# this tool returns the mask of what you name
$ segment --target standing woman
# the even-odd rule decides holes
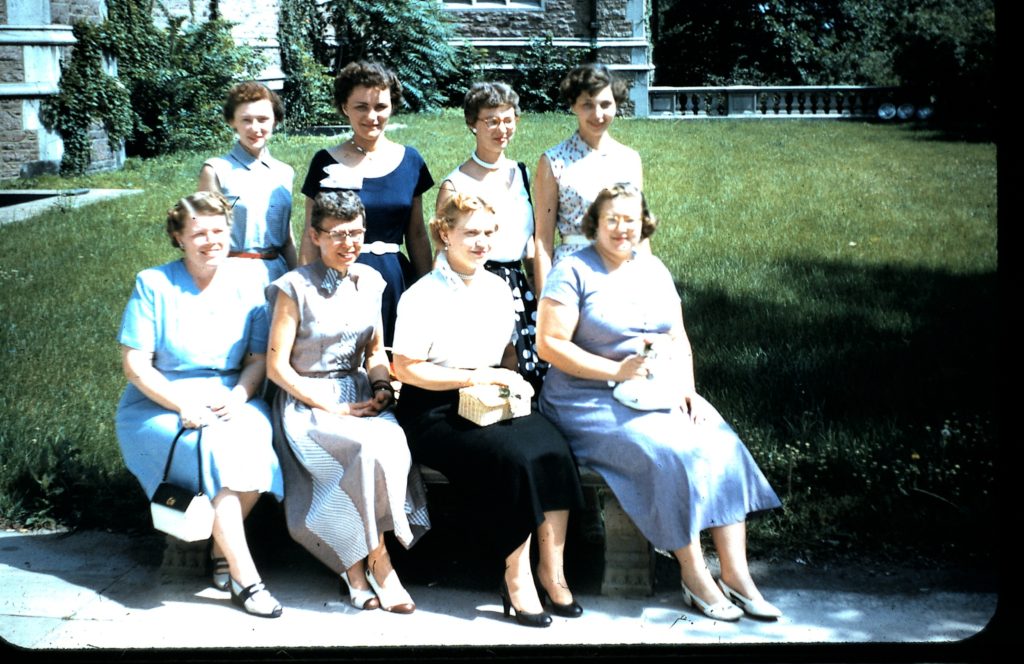
[[[629,182],[642,189],[643,183],[642,163],[638,153],[614,139],[608,131],[620,107],[628,98],[628,85],[603,65],[591,63],[579,66],[570,72],[560,84],[560,96],[578,120],[578,130],[569,138],[547,151],[540,157],[536,172],[534,203],[536,218],[536,248],[534,256],[534,283],[537,293],[542,292],[546,277],[554,261],[589,244],[581,229],[581,222],[589,206],[603,188],[619,182]],[[562,244],[554,248],[556,227]],[[648,251],[646,240],[641,248]]]
[[[434,183],[425,163],[415,148],[394,143],[385,136],[385,128],[395,107],[401,103],[402,86],[394,73],[377,63],[361,61],[348,64],[338,72],[334,87],[334,103],[339,112],[349,120],[353,133],[349,139],[329,149],[318,151],[312,159],[301,191],[306,197],[305,230],[300,243],[300,264],[307,264],[317,259],[318,250],[309,233],[313,200],[323,191],[351,190],[358,194],[366,210],[366,228],[365,243],[357,262],[369,265],[381,273],[387,284],[382,300],[384,342],[386,347],[391,347],[398,300],[408,285],[431,269],[431,255],[424,222],[421,197]],[[399,251],[404,241],[408,258]]]
[[[274,405],[279,454],[286,478],[286,518],[291,536],[344,579],[352,605],[360,609],[382,608],[397,613],[411,613],[416,607],[393,569],[383,536],[390,530],[406,548],[429,527],[425,493],[418,469],[413,466],[404,433],[391,410],[395,398],[380,329],[380,299],[386,283],[373,268],[356,263],[365,231],[363,206],[354,191],[320,193],[313,205],[310,238],[319,248],[320,257],[275,281],[267,290],[273,311],[268,358],[268,375],[280,388]]]
[[[237,84],[229,92],[223,110],[225,119],[236,133],[237,141],[229,154],[207,160],[200,171],[198,190],[221,192],[232,205],[231,248],[230,255],[260,260],[267,270],[264,286],[297,265],[297,253],[290,221],[294,175],[292,167],[272,157],[267,146],[276,126],[283,118],[284,108],[279,96],[260,83],[250,81]]]
[[[150,499],[161,481],[171,444],[181,427],[189,430],[180,438],[168,480],[184,486],[196,485],[196,445],[200,447],[202,458],[201,490],[213,499],[213,586],[230,591],[232,601],[248,613],[271,618],[281,615],[281,606],[265,588],[248,549],[243,521],[264,491],[283,499],[283,480],[272,445],[270,410],[258,395],[264,382],[267,333],[263,289],[257,276],[263,270],[252,262],[228,259],[231,209],[220,193],[199,192],[180,200],[167,214],[166,229],[173,245],[183,252],[182,259],[140,272],[124,313],[120,333],[123,370],[129,382],[117,408],[116,431],[126,465]]]
[[[482,427],[458,415],[459,389],[475,385],[520,385],[511,340],[513,325],[510,291],[503,281],[483,268],[497,227],[493,211],[477,197],[457,192],[430,223],[433,240],[446,248],[439,252],[435,269],[409,289],[401,301],[394,350],[395,373],[403,384],[397,412],[415,460],[443,473],[463,500],[468,523],[506,563],[500,592],[506,617],[513,608],[518,624],[546,628],[552,621],[544,607],[563,617],[577,617],[584,611],[574,599],[564,576],[563,558],[569,510],[581,506],[582,498],[577,469],[565,440],[546,418],[535,412]],[[532,535],[537,534],[539,597],[529,559]]]
[[[475,148],[470,158],[453,171],[440,185],[436,209],[441,211],[456,191],[482,197],[495,211],[499,229],[492,239],[491,254],[483,267],[505,280],[512,292],[516,322],[513,340],[515,346],[519,373],[529,380],[539,394],[546,364],[540,361],[535,350],[536,299],[523,271],[523,261],[532,250],[534,223],[526,165],[508,160],[504,152],[515,133],[520,113],[519,97],[508,84],[497,82],[480,82],[474,84],[465,95],[464,114],[468,129],[475,138]]]

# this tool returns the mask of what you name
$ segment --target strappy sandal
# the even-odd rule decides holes
[[[232,577],[229,583],[232,603],[241,608],[247,613],[260,617],[275,618],[279,617],[283,610],[280,604],[270,593],[261,581],[244,588],[236,581]]]
[[[349,579],[346,571],[340,574],[341,579],[347,588],[350,604],[354,607],[361,610],[372,610],[380,608],[380,602],[377,596],[372,589],[360,589],[353,586]],[[346,589],[342,589],[343,594]]]

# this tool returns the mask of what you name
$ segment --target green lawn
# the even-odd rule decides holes
[[[788,507],[754,524],[757,542],[769,545],[871,542],[982,550],[981,534],[993,525],[994,464],[997,454],[995,410],[997,225],[995,145],[947,141],[934,132],[907,127],[819,121],[720,121],[686,122],[619,120],[614,134],[643,155],[650,206],[661,222],[653,247],[677,278],[695,351],[698,386],[739,430]],[[144,188],[145,194],[0,227],[0,522],[38,525],[56,520],[118,526],[140,504],[141,494],[121,464],[113,429],[114,410],[123,384],[115,335],[135,271],[176,257],[162,231],[163,214],[174,199],[191,191],[204,154],[181,154],[151,161],[130,160],[123,171],[70,179],[40,178],[30,186]],[[393,139],[418,147],[438,181],[466,157],[472,144],[458,112],[431,116],[396,116]],[[575,121],[568,115],[525,115],[510,155],[534,167],[540,153],[569,134]],[[302,199],[298,189],[312,153],[331,139],[277,136],[273,153],[297,168],[295,227],[301,228]]]

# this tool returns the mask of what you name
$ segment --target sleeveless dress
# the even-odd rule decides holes
[[[253,157],[237,142],[228,154],[206,160],[203,165],[212,167],[221,191],[232,206],[231,251],[257,254],[278,253],[275,258],[255,261],[265,267],[266,274],[263,287],[288,271],[287,262],[280,252],[287,243],[290,233],[294,171],[291,166],[274,158],[265,149],[262,158]]]
[[[432,187],[434,182],[424,161],[415,148],[405,145],[403,159],[394,170],[380,177],[361,179],[359,188],[346,181],[345,172],[350,170],[335,160],[327,150],[319,150],[312,159],[301,192],[311,199],[323,191],[353,190],[358,194],[366,210],[366,233],[362,251],[357,262],[374,267],[388,283],[381,304],[385,345],[390,348],[393,340],[397,303],[407,287],[416,279],[410,260],[399,250],[405,239],[414,200]]]
[[[590,241],[584,236],[581,226],[583,217],[601,189],[620,182],[638,183],[642,181],[642,166],[639,154],[630,148],[617,144],[606,150],[594,150],[576,133],[544,153],[549,162],[553,176],[558,185],[558,205],[556,225],[562,243],[555,248],[553,262],[588,245]]]
[[[391,530],[402,545],[408,548],[430,527],[424,486],[417,467],[413,466],[405,435],[390,409],[374,417],[337,416],[307,406],[283,389],[278,389],[274,404],[275,442],[286,480],[285,513],[290,535],[338,575],[365,557],[378,546],[380,535]],[[363,365],[367,346],[380,319],[380,298],[386,284],[377,272],[368,266],[353,264],[345,278],[319,260],[292,271],[269,286],[266,295],[272,307],[280,291],[297,303],[300,318],[290,362],[310,389],[338,403],[372,399],[372,389]]]
[[[468,522],[495,554],[505,559],[544,521],[544,512],[578,508],[583,504],[578,472],[565,438],[539,412],[482,427],[458,415],[459,390],[430,391],[405,383],[402,389],[396,414],[407,435],[414,460],[443,473],[460,497]],[[498,365],[512,332],[511,295],[501,279],[485,271],[478,274],[469,288],[452,272],[442,251],[436,268],[411,287],[400,302],[394,353],[447,366],[470,369]]]
[[[746,521],[748,514],[781,506],[780,501],[738,436],[707,402],[701,403],[708,419],[696,425],[679,408],[650,411],[634,410],[616,401],[607,382],[576,378],[551,366],[539,402],[540,410],[564,433],[580,463],[601,474],[637,527],[656,548],[671,552],[697,540],[703,529]],[[669,272],[657,257],[638,254],[632,262],[609,274],[592,245],[560,260],[552,269],[542,296],[579,309],[580,318],[571,340],[586,351],[617,360],[642,351],[644,335],[670,332],[681,303]]]
[[[507,192],[483,187],[480,182],[456,168],[446,179],[456,191],[478,195],[494,207],[498,224],[498,232],[492,247],[491,258],[484,266],[488,271],[502,278],[510,288],[513,296],[513,308],[516,319],[512,341],[516,349],[518,372],[534,386],[535,393],[539,394],[548,364],[541,360],[536,351],[537,300],[529,285],[522,267],[522,262],[534,233],[534,216],[523,164],[507,161],[508,170],[511,175]]]
[[[259,277],[264,269],[253,261],[231,258],[218,269],[217,280],[223,280],[200,293],[181,260],[141,271],[136,278],[135,287],[124,312],[119,337],[120,343],[131,348],[154,353],[154,366],[178,389],[186,389],[198,395],[219,393],[231,389],[237,382],[246,353],[265,353],[267,344],[267,320]],[[252,398],[228,420],[219,420],[202,428],[201,452],[203,464],[202,489],[211,498],[222,490],[272,492],[279,501],[283,498],[283,479],[272,445],[270,411],[263,399]],[[119,401],[116,417],[116,432],[125,463],[150,499],[161,481],[170,446],[181,426],[179,414],[152,401],[130,382]],[[169,478],[186,486],[197,485],[196,451],[199,429],[187,431],[178,442]]]

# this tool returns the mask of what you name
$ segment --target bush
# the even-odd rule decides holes
[[[327,65],[329,53],[323,38],[326,21],[318,10],[315,0],[282,0],[279,18],[278,40],[280,47],[281,64],[285,79],[281,95],[286,109],[286,128],[290,130],[303,129],[318,125],[334,123],[336,115],[332,105],[332,82]]]

